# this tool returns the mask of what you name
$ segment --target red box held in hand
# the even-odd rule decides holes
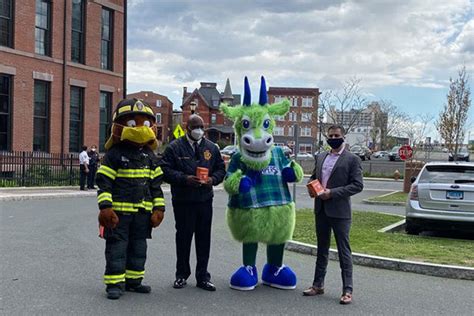
[[[318,196],[322,194],[323,193],[325,189],[324,188],[319,181],[318,179],[312,181],[307,184],[308,189],[311,191],[314,196]]]

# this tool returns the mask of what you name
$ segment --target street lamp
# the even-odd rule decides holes
[[[190,104],[191,115],[192,114],[194,114],[197,107],[197,103],[195,101],[191,101]]]

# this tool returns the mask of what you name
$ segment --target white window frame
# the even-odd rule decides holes
[[[300,145],[299,143],[299,149],[298,147],[299,151],[298,152],[312,153],[312,144],[301,143]],[[308,150],[309,148],[309,152]],[[302,150],[303,149],[305,150]]]
[[[291,107],[297,107],[298,105],[298,97],[293,97],[291,100]]]
[[[288,113],[289,119],[287,120],[294,122],[298,121],[297,120],[297,113],[295,112],[290,112]]]
[[[217,120],[217,114],[213,113],[211,115],[211,122],[212,124],[216,124]]]
[[[156,113],[156,123],[158,124],[162,124],[162,117],[161,113]]]
[[[312,101],[313,103],[313,98],[311,97],[303,97],[302,100],[302,107],[311,107],[313,106]]]
[[[162,103],[160,99],[157,99],[156,102],[156,107],[161,107],[162,105]]]
[[[310,122],[312,118],[312,113],[310,112],[302,112],[301,115],[301,121],[304,122]]]
[[[273,135],[276,136],[284,136],[284,127],[282,127],[276,126],[275,128],[274,126]]]
[[[300,130],[300,136],[305,137],[309,137],[313,136],[311,134],[311,127],[301,127]]]
[[[292,126],[288,126],[287,136],[295,137],[294,136],[294,127]]]

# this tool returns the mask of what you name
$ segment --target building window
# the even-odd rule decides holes
[[[79,87],[72,86],[70,92],[70,110],[69,143],[69,152],[80,152],[83,144],[83,124],[84,102],[84,89]]]
[[[161,113],[157,113],[156,116],[156,122],[157,124],[161,124],[162,122],[162,118]]]
[[[288,127],[287,136],[295,137],[294,136],[294,128],[291,126],[292,127]]]
[[[311,136],[311,127],[301,127],[300,130],[300,136],[312,137]]]
[[[312,117],[312,113],[304,112],[302,113],[301,114],[301,121],[304,122],[310,122]]]
[[[13,20],[12,18],[13,14],[13,5],[12,0],[1,0],[0,3],[0,46],[12,47],[13,40],[13,30],[12,32]]]
[[[284,136],[284,128],[282,127],[274,127],[273,135],[278,136]]]
[[[278,103],[284,100],[285,99],[281,96],[275,96],[274,99],[274,103]]]
[[[11,84],[11,76],[7,75],[0,74],[0,150],[5,151],[11,150],[11,98],[12,100],[11,91],[12,93]]]
[[[156,100],[156,107],[161,107],[162,105],[162,104],[161,100],[157,99],[159,100]]]
[[[99,109],[100,114],[99,133],[99,151],[106,151],[104,146],[107,140],[110,135],[111,124],[112,108],[112,93],[108,92],[104,92],[100,91],[100,100]]]
[[[312,104],[313,98],[311,97],[303,97],[302,100],[302,107],[311,107],[314,105]]]
[[[283,118],[286,116],[280,115],[274,115],[274,119],[277,121],[282,121],[286,120]]]
[[[36,27],[35,30],[35,52],[42,55],[51,56],[51,4],[50,0],[36,0],[36,10],[35,23]]]
[[[84,35],[85,29],[84,25],[85,17],[85,4],[84,0],[72,0],[72,25],[71,48],[71,61],[84,64],[84,56],[85,58],[84,49]]]
[[[101,69],[112,70],[112,66],[113,62],[112,57],[113,50],[112,49],[113,20],[113,14],[111,10],[103,8],[102,13],[101,21],[102,19],[101,40]]]
[[[295,112],[289,112],[289,121],[297,121],[297,113]]]
[[[212,115],[211,113],[211,123],[214,124],[215,124],[217,120],[217,116],[214,112]]]
[[[299,152],[304,153],[312,153],[312,145],[310,144],[299,144]]]
[[[35,80],[34,85],[34,122],[33,133],[34,137],[33,142],[33,151],[40,151],[47,152],[49,147],[49,135],[50,103],[50,83],[45,81]]]
[[[298,99],[299,98],[295,97],[293,99],[292,97],[292,102],[291,106],[293,107],[297,107],[298,105]]]

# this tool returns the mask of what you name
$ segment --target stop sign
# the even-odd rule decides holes
[[[398,152],[400,159],[405,160],[412,158],[413,154],[413,152],[412,148],[408,145],[403,145],[405,146],[401,146]]]

